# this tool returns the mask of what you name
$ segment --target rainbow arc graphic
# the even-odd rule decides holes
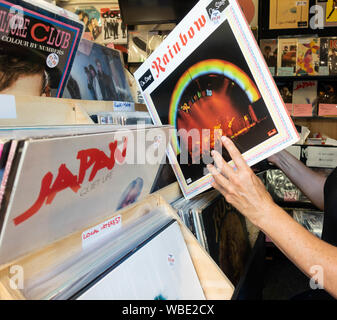
[[[180,110],[179,104],[185,91],[192,82],[198,78],[205,75],[212,74],[221,75],[235,82],[246,94],[251,104],[257,102],[261,97],[260,93],[252,79],[242,70],[235,65],[227,61],[216,59],[209,59],[197,63],[190,67],[180,78],[176,85],[171,98],[169,113],[169,124],[177,128],[177,121],[178,113]],[[175,132],[172,138],[173,147],[177,154],[181,153],[177,136]]]

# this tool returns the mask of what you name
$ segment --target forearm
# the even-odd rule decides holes
[[[313,267],[318,266],[322,268],[324,279],[323,285],[325,290],[337,298],[337,248],[326,243],[313,235],[298,223],[279,207],[275,206],[270,208],[268,214],[263,214],[261,220],[256,224],[275,244],[290,260],[310,278],[313,276],[312,272],[314,272]]]
[[[315,172],[309,168],[305,166],[302,162],[298,160],[286,151],[283,151],[278,154],[274,162],[277,167],[281,169],[294,184],[316,205],[319,209],[324,210],[324,186],[326,179],[326,177]]]
[[[337,298],[337,248],[330,245],[318,239],[294,220],[287,213],[274,203],[270,195],[266,190],[262,182],[256,176],[243,158],[239,151],[231,140],[224,136],[222,139],[224,145],[236,166],[235,171],[222,157],[218,152],[214,151],[212,153],[216,166],[208,165],[208,169],[212,175],[214,179],[212,186],[222,193],[228,203],[232,205],[271,238],[274,243],[306,274],[311,277],[312,267],[321,266],[323,274],[323,286],[329,293]],[[304,168],[298,165],[293,165],[290,159],[286,164],[290,167],[291,171],[300,167],[300,175],[304,175],[306,171]],[[301,180],[293,171],[292,173],[295,179]],[[286,163],[281,161],[280,164],[283,165]]]

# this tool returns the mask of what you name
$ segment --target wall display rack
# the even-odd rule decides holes
[[[317,13],[314,6],[317,5],[326,5],[323,2],[314,0],[308,0],[309,6],[308,26],[303,28],[275,29],[270,29],[269,20],[265,18],[270,16],[270,0],[266,1],[259,1],[259,25],[258,32],[260,45],[263,40],[267,39],[284,39],[289,38],[293,39],[314,38],[332,38],[337,36],[337,27],[334,25],[326,25],[321,29],[317,28],[313,29],[310,23],[314,18]],[[333,139],[337,139],[337,129],[336,122],[337,114],[326,112],[320,112],[320,107],[321,103],[319,99],[319,92],[317,92],[317,96],[318,100],[313,104],[313,111],[311,114],[305,113],[292,115],[295,122],[295,124],[308,127],[311,133],[319,133],[324,134]],[[334,74],[316,75],[291,75],[281,76],[272,72],[275,81],[278,86],[289,82],[291,87],[295,81],[312,81],[317,83],[318,89],[323,83],[333,84],[333,86],[337,86],[336,76]],[[330,109],[337,105],[337,101],[332,101]],[[327,17],[323,16],[323,20]],[[281,52],[277,52],[278,56]],[[326,107],[324,103],[322,107]],[[327,116],[322,116],[326,114]]]

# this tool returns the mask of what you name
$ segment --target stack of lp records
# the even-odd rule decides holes
[[[228,277],[235,286],[237,284],[243,271],[250,246],[244,217],[234,208],[225,201],[222,195],[215,191],[210,191],[200,195],[191,200],[179,199],[172,204],[177,213],[199,242]],[[235,248],[230,245],[232,241],[236,243]]]

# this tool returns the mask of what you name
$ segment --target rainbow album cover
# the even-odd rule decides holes
[[[171,33],[136,72],[135,76],[143,93],[144,99],[155,124],[168,124],[173,127],[168,155],[184,195],[189,199],[211,187],[212,178],[205,166],[213,161],[210,155],[211,150],[215,149],[221,152],[227,161],[231,160],[222,145],[220,138],[224,135],[231,138],[244,156],[249,165],[253,165],[298,141],[298,134],[286,110],[285,106],[260,50],[236,0],[201,0]]]

